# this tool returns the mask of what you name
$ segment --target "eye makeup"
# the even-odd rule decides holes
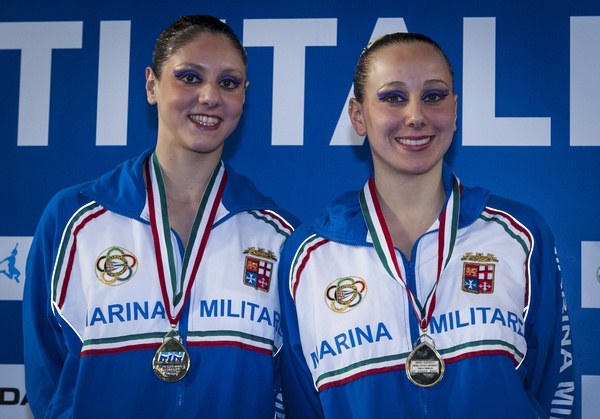
[[[400,100],[404,101],[408,100],[408,97],[406,93],[402,91],[398,90],[393,90],[389,91],[383,91],[377,92],[377,96],[380,101],[384,101],[389,100],[392,98],[396,101]]]
[[[231,75],[227,75],[220,78],[219,81],[220,84],[228,83],[232,83],[234,86],[238,86],[242,84],[243,83],[243,79]]]
[[[432,90],[425,91],[422,95],[422,99],[426,99],[428,97],[434,95],[434,96],[445,97],[449,95],[449,90],[447,89],[430,89]]]
[[[189,74],[200,78],[202,77],[200,73],[197,71],[189,68],[185,68],[179,67],[173,70],[174,75],[177,77],[181,77]]]

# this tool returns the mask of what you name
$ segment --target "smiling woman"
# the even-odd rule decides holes
[[[151,67],[146,68],[146,89],[149,104],[157,104],[159,122],[156,152],[167,191],[170,226],[180,235],[185,246],[188,240],[196,212],[213,169],[221,158],[224,142],[236,127],[242,114],[246,86],[246,57],[233,47],[231,39],[223,34],[206,31],[199,33],[177,49],[173,50],[167,60],[154,59],[163,65],[158,72]]]
[[[381,37],[363,53],[357,67],[355,82],[355,97],[350,100],[349,112],[352,124],[359,135],[368,135],[374,166],[374,179],[381,205],[395,246],[399,248],[410,258],[412,247],[417,239],[437,218],[446,197],[441,182],[443,158],[451,143],[456,128],[457,108],[457,96],[453,91],[453,71],[445,55],[437,45],[427,42],[417,35],[412,34],[401,42],[392,37]],[[403,199],[409,192],[412,196],[411,200]],[[400,194],[398,188],[407,188]]]
[[[147,102],[158,107],[157,146],[122,164],[99,179],[58,192],[42,215],[29,255],[24,299],[25,373],[28,399],[35,417],[200,417],[208,412],[215,417],[239,417],[272,418],[281,413],[280,384],[277,356],[282,343],[279,327],[280,311],[276,278],[280,250],[297,220],[259,192],[251,180],[234,172],[222,159],[223,144],[237,126],[243,111],[246,86],[246,53],[231,28],[213,16],[183,16],[162,33],[155,47],[152,66],[146,69]],[[207,301],[228,301],[228,307],[242,307],[244,315],[199,315]],[[254,322],[254,308],[262,309]],[[136,390],[115,392],[115,387]]]
[[[394,33],[379,38],[364,50],[355,69],[354,94],[348,110],[356,134],[367,136],[373,160],[373,174],[362,190],[348,192],[332,202],[323,215],[297,229],[285,246],[280,273],[284,339],[283,354],[284,401],[288,418],[397,417],[473,418],[548,417],[563,400],[553,399],[566,388],[573,392],[573,366],[564,364],[561,340],[569,325],[552,233],[540,215],[530,207],[460,183],[444,160],[456,129],[457,97],[453,90],[453,70],[438,44],[422,34]],[[364,291],[350,310],[340,309],[350,294],[343,278],[349,278]],[[377,337],[361,343],[358,332],[365,325],[379,325]],[[472,404],[466,395],[481,387],[486,389],[485,403]],[[324,304],[323,293],[330,298]]]

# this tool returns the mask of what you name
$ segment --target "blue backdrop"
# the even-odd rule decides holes
[[[27,252],[43,207],[58,189],[94,178],[155,143],[157,111],[146,103],[144,70],[150,63],[152,47],[161,30],[182,14],[212,14],[230,23],[247,47],[250,83],[242,122],[226,146],[225,157],[241,172],[251,176],[260,188],[303,219],[309,220],[343,190],[362,187],[371,171],[368,146],[352,134],[345,112],[358,54],[374,35],[404,30],[427,33],[444,47],[456,71],[455,87],[459,97],[459,126],[447,159],[464,184],[484,186],[538,208],[555,232],[572,324],[562,339],[575,339],[574,353],[564,353],[566,363],[572,355],[576,367],[575,417],[592,418],[600,409],[600,358],[596,354],[600,338],[600,224],[597,217],[600,204],[600,134],[597,127],[600,114],[600,1],[433,0],[408,2],[328,0],[294,2],[257,0],[249,1],[165,3],[154,0],[86,2],[68,0],[55,2],[3,0],[0,10],[0,218],[0,417],[29,417],[23,380],[21,305]]]

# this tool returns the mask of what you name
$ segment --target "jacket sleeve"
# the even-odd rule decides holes
[[[531,300],[526,322],[526,335],[528,350],[520,371],[524,378],[524,385],[529,394],[548,416],[564,418],[573,417],[575,387],[572,337],[566,297],[562,284],[561,274],[553,235],[544,221],[539,217],[536,223],[538,230],[533,232],[535,240],[531,261]]]
[[[283,326],[283,345],[281,353],[283,398],[287,419],[304,418],[322,418],[323,414],[318,393],[314,385],[313,380],[305,361],[302,350],[295,303],[290,288],[290,276],[293,258],[297,248],[298,238],[301,233],[298,229],[285,244],[279,272],[279,289],[282,308]]]
[[[61,374],[68,357],[67,347],[63,338],[62,330],[52,310],[51,282],[56,250],[59,246],[62,230],[58,225],[56,205],[52,203],[46,208],[37,229],[27,259],[23,301],[23,325],[24,347],[25,381],[27,396],[32,412],[36,418],[48,417],[52,409],[53,399],[59,385],[66,385],[61,382]]]
[[[283,398],[282,381],[282,361],[283,331],[283,325],[281,325],[280,330],[282,337],[281,345],[278,349],[274,359],[275,381],[274,385],[275,401],[275,419],[284,419],[286,415]],[[295,229],[300,224],[298,219],[294,216],[284,211],[280,210],[277,212],[283,216],[286,221]],[[279,254],[281,260],[281,255],[283,251],[283,246],[282,244]],[[281,292],[279,290],[280,283],[278,283],[279,298],[281,296]],[[282,309],[280,304],[280,313],[282,313]],[[280,266],[277,271],[280,272],[281,268]]]

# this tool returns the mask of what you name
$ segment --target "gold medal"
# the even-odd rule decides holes
[[[444,374],[445,366],[444,362],[439,353],[436,349],[432,339],[427,334],[423,334],[414,344],[414,349],[409,355],[406,362],[406,373],[410,381],[416,385],[425,388],[433,386],[441,381]],[[431,343],[424,341],[425,336],[433,342]],[[418,346],[417,343],[420,340],[421,342]]]
[[[162,344],[154,355],[152,363],[154,371],[159,378],[166,382],[175,382],[181,380],[187,373],[190,367],[190,358],[186,349],[182,342],[182,338],[177,331],[172,330],[164,336]]]

